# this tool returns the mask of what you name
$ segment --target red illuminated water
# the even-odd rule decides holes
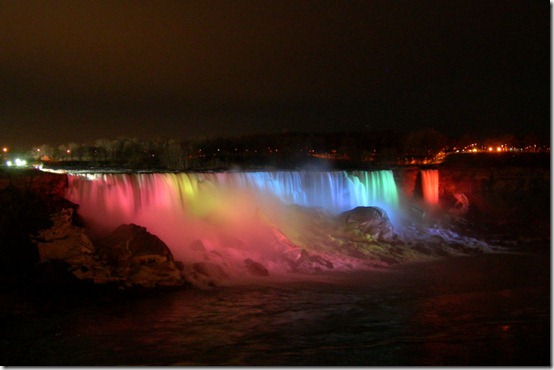
[[[425,202],[431,206],[435,206],[439,204],[439,169],[428,169],[426,170],[421,170],[422,183],[423,197]]]

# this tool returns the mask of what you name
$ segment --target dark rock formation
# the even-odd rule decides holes
[[[158,262],[161,263],[173,261],[173,257],[167,245],[156,236],[148,232],[146,228],[133,224],[123,224],[118,227],[107,237],[102,240],[101,248],[99,246],[99,254],[113,265],[124,265],[131,260],[140,263]]]
[[[142,287],[146,288],[183,286],[188,284],[183,275],[183,265],[176,262],[167,246],[157,237],[149,233],[145,228],[133,224],[120,226],[111,234],[98,242],[96,247],[87,235],[84,228],[72,224],[74,213],[73,208],[66,208],[50,216],[52,226],[41,230],[33,236],[33,240],[36,244],[40,258],[42,264],[54,263],[58,266],[65,266],[77,279],[91,282],[95,284],[114,284],[121,288],[126,287]]]
[[[550,202],[551,198],[550,169],[536,166],[532,167],[503,166],[490,168],[484,167],[466,168],[446,167],[440,169],[439,193],[443,210],[454,216],[462,216],[472,227],[487,233],[494,229],[495,233],[509,234],[518,239],[550,240]]]
[[[261,264],[249,258],[246,258],[244,262],[247,271],[251,274],[255,276],[269,276],[269,271]]]
[[[230,280],[230,276],[220,264],[208,261],[202,261],[193,263],[190,270],[187,271],[186,276],[189,281],[196,287],[201,288],[209,288],[218,286],[224,284]]]
[[[309,273],[318,272],[335,269],[333,263],[319,255],[315,254],[310,254],[305,250],[301,250],[300,257],[294,261],[289,259],[289,264],[292,273],[293,272]]]
[[[370,235],[375,240],[391,241],[394,235],[394,228],[384,210],[378,207],[356,207],[355,209],[341,213],[339,218],[347,230],[353,231],[357,231],[361,233]]]
[[[550,192],[551,188],[550,177],[550,153],[461,153],[448,156],[444,163],[437,166],[439,170],[439,201],[441,210],[452,216],[455,220],[471,227],[471,233],[482,231],[489,234],[493,229],[495,233],[512,233],[518,238],[536,238],[550,240]],[[395,168],[395,178],[401,192],[409,199],[423,202],[418,195],[421,191],[416,183],[420,167]]]
[[[110,267],[104,264],[97,255],[95,246],[86,234],[84,228],[73,225],[72,220],[74,213],[73,208],[67,208],[51,215],[52,226],[47,229],[40,230],[33,238],[38,248],[41,262],[50,262],[65,263],[74,276],[82,280],[88,280],[98,284],[102,284],[120,280],[112,275]]]
[[[39,195],[28,190],[22,189],[10,185],[0,190],[0,275],[8,277],[19,277],[29,274],[39,260],[39,255],[37,247],[32,241],[30,236],[51,225],[48,206],[44,199]]]
[[[65,208],[75,208],[75,205],[63,198],[67,181],[67,176],[58,174],[51,174],[32,169],[0,169],[0,275],[9,279],[14,278],[20,280],[25,276],[29,276],[35,268],[36,263],[40,260],[38,249],[31,236],[36,234],[39,230],[50,227],[53,223],[49,218],[50,214],[58,212]]]
[[[180,266],[176,265],[173,255],[165,243],[156,236],[150,233],[143,227],[134,224],[120,225],[107,237],[98,242],[98,254],[104,262],[111,268],[113,276],[120,278],[126,286],[141,286],[145,287],[166,286],[185,286],[187,282],[181,273]]]
[[[224,284],[230,280],[233,274],[233,270],[230,266],[228,261],[218,252],[213,250],[209,251],[201,240],[196,240],[189,245],[189,249],[193,254],[190,259],[195,262],[185,265],[185,277],[195,286],[201,288],[206,288],[218,286]]]
[[[0,168],[0,190],[11,186],[21,190],[27,190],[37,195],[45,197],[48,196],[57,196],[64,197],[67,185],[67,175],[63,174],[49,173],[44,172],[34,169],[4,169]]]

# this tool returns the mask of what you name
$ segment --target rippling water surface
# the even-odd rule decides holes
[[[325,365],[550,365],[550,261],[547,255],[493,254],[402,266],[383,271],[317,277],[310,281],[268,282],[262,285],[224,287],[208,291],[183,291],[151,298],[83,307],[60,313],[31,317],[6,324],[10,338],[3,343],[5,365]]]

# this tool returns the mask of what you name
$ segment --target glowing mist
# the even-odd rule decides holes
[[[287,213],[282,210],[287,205],[297,205],[307,207],[318,207],[331,214],[335,214],[361,206],[378,206],[385,209],[393,221],[398,207],[398,194],[392,171],[306,172],[277,171],[273,172],[173,173],[145,174],[104,174],[70,175],[67,198],[78,204],[81,216],[98,228],[108,232],[123,223],[133,223],[143,226],[166,242],[178,259],[189,260],[197,258],[189,245],[199,239],[207,249],[237,260],[248,258],[257,258],[270,266],[275,256],[282,255],[287,246],[278,230],[289,221]]]

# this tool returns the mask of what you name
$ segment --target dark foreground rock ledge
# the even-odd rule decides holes
[[[171,252],[165,243],[142,227],[134,224],[124,224],[115,229],[111,234],[94,244],[87,235],[84,228],[72,224],[73,214],[73,209],[69,208],[51,215],[51,219],[53,224],[50,228],[41,230],[34,239],[39,249],[40,261],[44,263],[53,261],[65,263],[74,276],[81,280],[89,280],[96,284],[103,284],[112,283],[121,289],[137,287],[149,288],[164,287],[182,287],[188,284],[182,272],[182,264],[175,261]]]
[[[175,260],[164,243],[145,229],[136,225],[125,225],[97,245],[91,241],[81,223],[76,211],[79,207],[64,198],[67,176],[28,169],[7,170],[0,169],[0,264],[0,314],[27,313],[69,303],[98,302],[134,296],[144,296],[189,287],[188,281],[182,275],[182,264]],[[114,244],[122,255],[130,255],[129,261],[125,262],[106,252],[109,244]],[[127,250],[122,246],[127,245],[132,246]]]

